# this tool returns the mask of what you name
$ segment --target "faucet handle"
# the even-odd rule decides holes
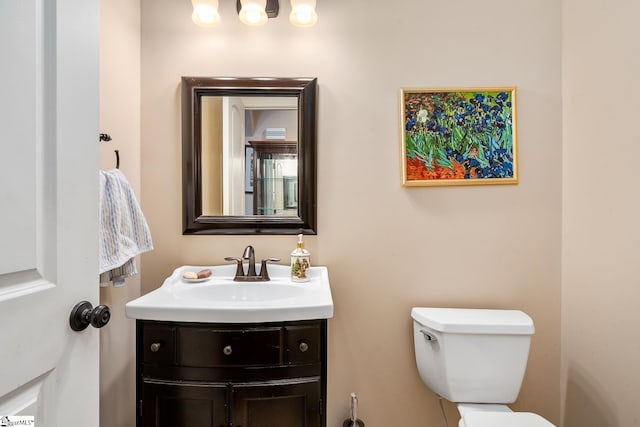
[[[242,258],[230,257],[225,257],[224,260],[227,261],[234,261],[237,263],[237,267],[235,275],[235,277],[240,277],[244,276],[243,266],[243,262]]]
[[[260,275],[261,279],[265,281],[269,281],[270,279],[269,274],[268,276],[267,263],[270,262],[278,262],[281,260],[278,258],[266,258],[261,260],[261,270]]]

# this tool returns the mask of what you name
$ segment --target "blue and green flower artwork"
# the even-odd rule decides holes
[[[403,184],[407,186],[483,184],[511,184],[518,183],[516,137],[516,88],[456,89],[402,89],[402,112]]]

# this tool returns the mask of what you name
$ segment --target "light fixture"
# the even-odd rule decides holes
[[[293,25],[303,27],[310,27],[317,23],[317,15],[315,10],[316,0],[291,0],[292,10],[290,14],[290,21]]]
[[[269,19],[278,17],[279,11],[279,0],[267,0],[266,2],[265,11]],[[242,8],[242,0],[236,0],[236,9],[239,15]]]
[[[268,17],[265,10],[266,6],[266,0],[241,0],[241,9],[239,13],[239,17],[242,22],[247,25],[254,26],[258,26],[263,25],[268,22]]]
[[[193,22],[202,27],[212,27],[216,25],[220,22],[220,16],[218,12],[218,0],[191,0],[193,8],[192,18]]]
[[[267,23],[269,18],[276,18],[279,13],[279,0],[236,0],[236,8],[240,19],[243,23],[253,26],[259,26]],[[220,16],[218,12],[218,8],[219,0],[191,0],[193,8],[192,20],[199,26],[208,27],[212,27],[216,25],[220,22]],[[291,23],[296,26],[303,27],[308,27],[314,25],[317,21],[317,15],[315,10],[316,4],[316,0],[291,0],[292,10],[289,17]]]

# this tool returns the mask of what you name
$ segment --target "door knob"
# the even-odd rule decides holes
[[[69,321],[71,329],[75,331],[81,331],[85,329],[90,325],[94,326],[96,328],[101,328],[109,322],[111,315],[110,308],[105,305],[99,305],[94,308],[90,302],[86,301],[83,301],[75,305],[71,312]]]

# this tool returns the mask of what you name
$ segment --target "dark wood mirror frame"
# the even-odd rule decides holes
[[[224,78],[202,77],[182,77],[182,168],[183,190],[183,234],[316,234],[316,152],[317,78]],[[204,215],[202,207],[201,108],[201,96],[282,96],[298,98],[298,216],[220,216]]]

